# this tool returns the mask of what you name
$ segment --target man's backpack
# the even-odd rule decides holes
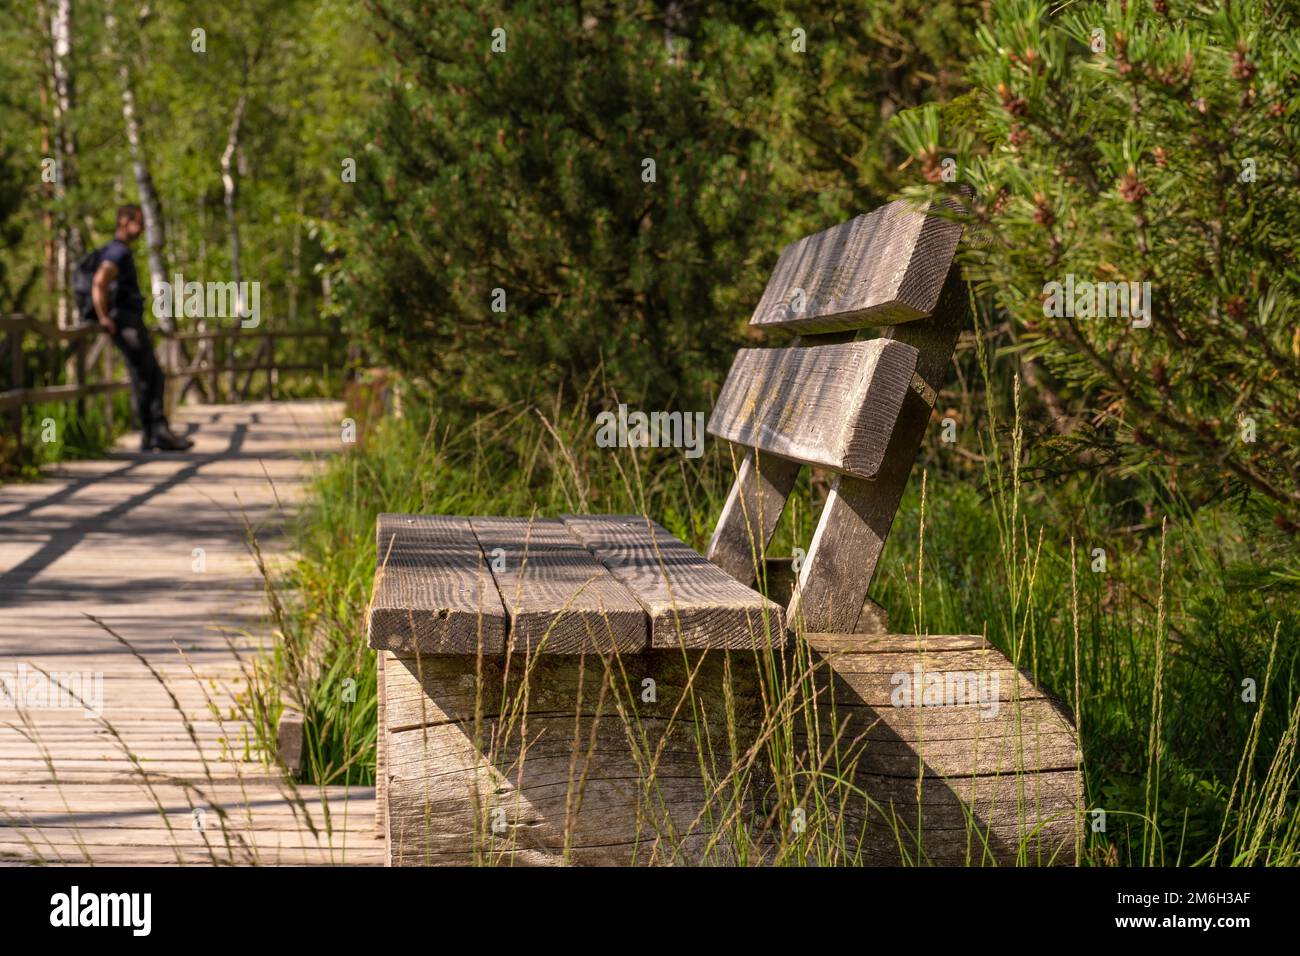
[[[72,276],[72,291],[76,310],[83,323],[98,323],[98,317],[94,307],[92,291],[94,277],[100,264],[103,248],[93,250],[85,255],[77,265]]]

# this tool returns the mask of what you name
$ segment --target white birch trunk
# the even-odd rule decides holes
[[[67,328],[71,321],[68,294],[73,258],[81,249],[80,231],[71,223],[65,206],[69,179],[73,174],[76,152],[75,140],[67,125],[68,117],[74,103],[74,91],[70,63],[73,35],[73,0],[55,0],[49,26],[52,55],[50,60],[52,76],[52,106],[55,156],[58,170],[55,185],[55,197],[61,208],[55,242],[56,294],[56,320],[59,328]],[[45,9],[42,3],[38,9],[43,15]]]
[[[232,274],[236,287],[237,312],[241,319],[246,312],[242,292],[241,247],[236,203],[237,189],[234,164],[247,102],[246,94],[241,93],[236,103],[229,130],[226,146],[222,154],[220,166],[225,209],[230,243]]]
[[[152,293],[156,298],[163,283],[167,282],[167,269],[165,251],[165,224],[160,199],[153,183],[136,107],[132,76],[129,64],[119,48],[113,51],[120,59],[119,73],[122,86],[122,111],[126,135],[133,163],[133,171],[144,219],[146,252]],[[116,46],[115,19],[111,13],[106,13],[105,22],[110,42]],[[159,320],[164,331],[173,332],[177,327],[176,317],[169,314]]]

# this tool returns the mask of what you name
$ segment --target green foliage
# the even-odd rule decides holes
[[[979,30],[979,51],[966,72],[974,91],[941,110],[918,110],[899,118],[899,141],[916,154],[927,149],[957,154],[961,179],[975,187],[972,217],[989,241],[966,250],[965,272],[1013,322],[1013,346],[1050,373],[1042,388],[1072,403],[1060,424],[1067,435],[1040,449],[1040,458],[1062,455],[1115,476],[1150,475],[1168,505],[1232,498],[1250,515],[1270,519],[1291,538],[1281,556],[1292,553],[1300,522],[1300,419],[1295,413],[1300,376],[1300,279],[1294,239],[1300,229],[1300,47],[1294,5],[1259,0],[1221,5],[1177,2],[1069,4],[1058,15],[1034,0],[1000,0]],[[1151,327],[1120,317],[1052,314],[1049,284],[1072,276],[1075,282],[1150,282]]]
[[[0,143],[0,246],[6,253],[20,244],[23,237],[23,225],[17,214],[21,204],[25,198],[24,184],[19,180],[9,151]],[[5,261],[10,257],[0,255],[0,315],[17,311],[30,288],[31,280],[11,275],[11,265]]]
[[[652,388],[661,400],[683,379],[724,364],[717,339],[700,333],[694,322],[710,304],[709,274],[737,266],[726,237],[752,229],[763,198],[757,184],[738,186],[737,156],[746,150],[745,136],[727,128],[711,130],[686,68],[665,55],[663,40],[629,17],[586,28],[568,15],[547,15],[539,5],[509,13],[506,53],[491,53],[488,14],[450,7],[431,25],[397,24],[392,38],[400,61],[415,58],[387,87],[381,136],[369,146],[359,186],[366,212],[349,225],[349,242],[368,251],[349,260],[354,306],[372,320],[390,349],[465,397],[498,405],[521,386],[544,392],[561,381],[582,381],[604,356],[611,376],[637,394]],[[503,311],[492,311],[494,295],[503,297]]]
[[[322,256],[315,223],[341,215],[351,194],[339,172],[352,149],[340,136],[341,125],[365,110],[370,83],[379,66],[377,50],[355,19],[349,0],[259,0],[233,4],[218,0],[191,0],[183,4],[145,4],[108,0],[76,4],[68,69],[73,85],[72,101],[63,121],[76,148],[62,169],[67,196],[62,201],[40,175],[56,128],[50,102],[49,25],[28,0],[0,0],[0,65],[0,153],[10,151],[12,173],[0,185],[0,207],[14,188],[27,196],[15,220],[25,228],[25,243],[5,243],[0,263],[14,277],[43,273],[51,225],[66,224],[79,232],[83,248],[104,244],[112,233],[115,206],[138,199],[132,150],[125,134],[122,96],[127,81],[133,92],[142,153],[160,197],[167,233],[164,254],[168,270],[198,281],[231,281],[233,270],[220,167],[238,97],[248,97],[235,162],[243,278],[263,284],[263,318],[275,326],[314,323],[323,291],[314,270]],[[23,308],[44,320],[53,317],[54,290],[42,283]],[[204,50],[195,50],[194,29],[204,29]],[[143,242],[136,253],[144,274]]]
[[[408,0],[376,0],[370,4],[381,40],[394,61],[358,172],[356,216],[328,234],[339,253],[340,309],[370,331],[385,358],[425,380],[440,402],[482,410],[563,390],[574,396],[599,367],[617,395],[653,406],[706,400],[730,362],[738,334],[783,243],[872,207],[891,190],[897,157],[876,134],[889,110],[947,89],[964,35],[959,25],[973,5],[943,4],[946,13],[905,41],[880,9],[867,13],[848,3],[761,4],[742,9],[710,4],[605,3],[557,10],[544,3],[446,4],[431,13]],[[493,30],[499,28],[504,50],[493,52]]]
[[[353,150],[341,136],[342,126],[364,110],[370,84],[379,67],[377,50],[351,13],[351,0],[192,0],[183,4],[143,4],[117,0],[76,2],[65,65],[70,84],[67,110],[54,109],[51,16],[57,4],[0,0],[0,214],[0,315],[19,311],[53,325],[58,310],[58,237],[67,236],[69,269],[83,250],[105,244],[114,229],[114,209],[123,202],[140,202],[137,161],[148,171],[159,197],[165,230],[162,264],[168,279],[180,272],[187,281],[230,283],[236,276],[220,166],[238,100],[247,101],[233,156],[235,207],[241,245],[239,279],[259,283],[262,319],[267,328],[319,327],[320,302],[329,294],[320,277],[319,223],[342,215],[352,192],[341,176],[342,162]],[[69,435],[85,435],[76,446],[0,437],[0,459],[10,473],[26,473],[55,454],[91,453],[109,440],[96,421],[78,423],[69,418]],[[26,384],[67,385],[62,364],[45,358],[29,337]],[[291,339],[277,343],[277,359],[288,366],[324,364],[319,340]],[[282,384],[280,395],[322,393],[322,377],[295,374]],[[250,364],[261,339],[229,340],[232,364]],[[139,150],[129,141],[123,103],[125,91],[131,91]],[[150,294],[148,258],[143,240],[134,250],[144,292]],[[183,333],[214,319],[183,318],[178,324]],[[49,163],[58,158],[59,183],[51,181]],[[11,387],[6,360],[0,388]],[[203,30],[202,50],[193,31]],[[61,135],[69,148],[56,150]]]

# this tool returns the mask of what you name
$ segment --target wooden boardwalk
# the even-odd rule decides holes
[[[67,464],[42,483],[0,487],[0,677],[11,690],[0,694],[0,862],[102,864],[381,864],[383,843],[374,839],[374,789],[288,785],[251,753],[250,733],[239,698],[256,648],[270,639],[261,580],[246,545],[245,518],[273,553],[277,529],[311,471],[310,454],[339,450],[340,406],[329,402],[266,403],[184,407],[172,424],[196,441],[187,453],[137,455],[134,435],[108,460]],[[91,616],[130,643],[124,646]]]

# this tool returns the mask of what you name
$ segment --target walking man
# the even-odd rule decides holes
[[[135,405],[142,429],[141,451],[183,451],[192,447],[193,441],[173,434],[167,422],[164,409],[164,376],[154,352],[150,336],[143,319],[144,303],[130,246],[144,230],[142,207],[132,204],[118,208],[115,237],[100,253],[91,291],[94,310],[99,322],[122,354],[128,367]]]

